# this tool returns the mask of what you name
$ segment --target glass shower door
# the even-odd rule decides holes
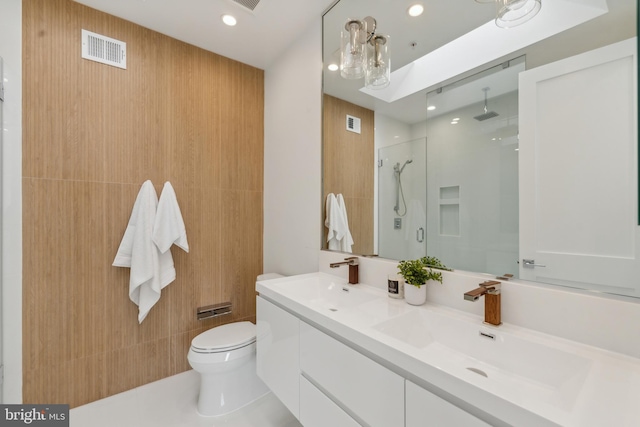
[[[426,137],[381,148],[378,152],[378,253],[381,257],[400,260],[405,259],[415,259],[426,255]]]

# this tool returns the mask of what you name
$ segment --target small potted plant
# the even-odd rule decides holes
[[[445,270],[449,270],[440,260],[435,257],[429,256],[413,260],[404,260],[399,262],[398,267],[399,273],[404,279],[406,285],[404,290],[406,302],[413,305],[422,305],[426,300],[426,284],[430,279],[442,283],[442,273],[439,271],[434,271],[434,269]]]

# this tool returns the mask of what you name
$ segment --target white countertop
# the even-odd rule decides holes
[[[344,279],[323,273],[313,273],[257,282],[256,289],[261,296],[283,307],[304,321],[316,326],[409,379],[431,385],[443,398],[451,394],[461,400],[452,402],[483,418],[482,414],[489,414],[508,425],[527,426],[555,425],[570,426],[640,426],[640,359],[608,351],[505,323],[498,327],[484,325],[478,316],[429,303],[418,307],[409,305],[403,300],[389,298],[385,291],[365,285],[348,285]]]

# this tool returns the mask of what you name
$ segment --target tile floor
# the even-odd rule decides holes
[[[199,375],[192,370],[112,396],[70,410],[70,427],[245,427],[302,427],[295,418],[271,392],[252,403],[230,414],[220,417],[208,418],[199,416],[196,411],[196,404],[199,386]]]

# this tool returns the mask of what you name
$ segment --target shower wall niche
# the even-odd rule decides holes
[[[460,186],[449,186],[447,187],[441,187],[439,193],[439,234],[445,236],[460,236]]]

